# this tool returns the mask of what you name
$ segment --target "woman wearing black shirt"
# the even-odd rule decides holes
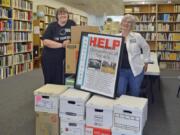
[[[71,26],[75,26],[75,22],[71,20],[68,19],[68,11],[66,8],[62,7],[58,9],[56,13],[56,17],[57,21],[49,24],[42,38],[44,47],[42,55],[42,67],[44,78],[44,82],[45,84],[49,83],[54,84],[64,84],[64,69],[65,51],[65,47],[70,43],[71,35]]]

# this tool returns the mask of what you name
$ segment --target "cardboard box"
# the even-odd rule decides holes
[[[90,96],[90,94],[91,93],[82,91],[72,88],[69,89],[60,96],[60,117],[65,117],[73,119],[84,120],[85,116],[85,105]]]
[[[148,101],[146,98],[142,98],[130,96],[123,95],[118,99],[116,100],[114,106],[113,123],[113,127],[119,130],[122,134],[127,135],[132,135],[130,134],[137,135],[142,135],[142,132],[144,127],[147,120],[147,105]]]
[[[76,69],[78,58],[79,48],[79,44],[69,44],[68,46],[67,44],[66,51],[66,60],[65,65],[66,63],[65,68],[65,72],[69,74],[73,74],[76,73]]]
[[[45,84],[47,85],[45,85],[34,91],[35,101],[35,111],[38,112],[43,112],[54,113],[58,114],[59,106],[59,98],[60,94],[62,94],[67,88],[67,86],[63,85]]]
[[[59,135],[59,127],[60,127],[59,123],[59,119],[58,114],[54,114],[43,112],[36,112],[36,135]]]
[[[94,96],[87,102],[86,107],[86,125],[93,126],[93,127],[106,128],[111,128],[112,126],[113,110],[113,106],[114,100],[112,99],[107,98],[99,96]]]
[[[85,131],[85,135],[111,135],[111,129],[106,129],[94,127],[86,125]]]
[[[99,33],[99,27],[95,26],[72,26],[71,29],[71,43],[74,44],[80,44],[81,32],[88,32]]]
[[[84,135],[85,131],[85,123],[84,119],[83,121],[71,119],[66,118],[62,117],[60,119],[61,122],[60,127],[60,135]]]
[[[126,132],[125,132],[122,130],[118,128],[113,127],[111,130],[112,134],[113,135],[139,135],[141,134],[137,134]]]

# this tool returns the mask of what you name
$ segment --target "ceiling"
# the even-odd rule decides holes
[[[110,15],[118,15],[123,14],[124,10],[124,6],[122,0],[58,0],[61,2],[68,5],[73,7],[84,11],[90,14],[97,15],[97,16]]]
[[[166,3],[171,2],[176,3],[180,3],[180,0],[56,0],[73,7],[84,11],[90,14],[97,15],[97,16],[110,15],[119,15],[124,13],[124,2],[136,4],[144,2],[145,3]]]

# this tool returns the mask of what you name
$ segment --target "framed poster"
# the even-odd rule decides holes
[[[87,91],[105,96],[109,97],[114,98],[117,86],[118,68],[120,66],[121,60],[121,56],[122,52],[121,45],[124,39],[120,36],[116,36],[101,34],[83,32],[82,34],[81,32],[81,38],[79,54],[78,61],[76,76],[75,84],[75,88]]]

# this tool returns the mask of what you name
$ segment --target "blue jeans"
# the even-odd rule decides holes
[[[142,71],[139,75],[135,76],[133,74],[131,69],[120,69],[119,74],[119,78],[117,91],[117,95],[118,97],[124,94],[126,94],[127,90],[127,86],[129,85],[130,95],[135,96],[139,97],[138,96],[140,95],[141,85],[142,82],[144,77],[144,71]]]

